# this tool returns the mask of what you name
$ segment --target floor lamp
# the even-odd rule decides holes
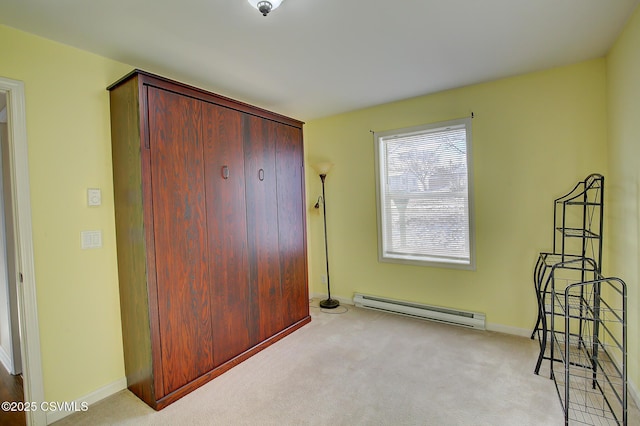
[[[325,184],[325,179],[330,169],[332,168],[333,164],[328,162],[323,162],[314,165],[314,169],[318,172],[322,183],[322,195],[315,204],[315,208],[319,208],[321,201],[323,208],[324,230],[325,252],[328,298],[319,302],[320,308],[333,309],[339,307],[339,301],[331,298],[328,252],[327,236],[326,213]]]

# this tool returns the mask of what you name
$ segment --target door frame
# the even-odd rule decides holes
[[[37,404],[37,410],[25,412],[28,425],[46,425],[46,413],[39,409],[44,397],[36,291],[35,270],[34,264],[29,175],[24,82],[0,77],[0,90],[7,94],[7,110],[9,163],[13,204],[16,265],[18,288],[18,301],[20,316],[20,328],[23,375],[24,401]]]

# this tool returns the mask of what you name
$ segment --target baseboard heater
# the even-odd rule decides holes
[[[477,313],[415,303],[374,296],[355,293],[353,299],[355,306],[389,312],[422,319],[429,320],[471,328],[485,330],[485,315],[481,313]]]

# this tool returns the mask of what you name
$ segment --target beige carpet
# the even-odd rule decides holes
[[[382,425],[521,425],[562,425],[564,420],[553,381],[533,374],[538,344],[526,338],[468,329],[347,306],[331,311],[321,311],[314,300],[311,308],[312,322],[199,389],[159,412],[153,411],[128,391],[123,391],[91,406],[87,412],[74,414],[59,421],[56,425]]]

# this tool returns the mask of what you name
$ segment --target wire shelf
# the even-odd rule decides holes
[[[613,361],[604,348],[597,358],[597,374],[593,373],[592,356],[588,350],[589,346],[578,342],[578,339],[572,339],[569,348],[569,363],[565,360],[563,354],[563,363],[553,363],[553,376],[558,394],[569,423],[593,425],[624,425],[627,417],[627,407],[623,400],[626,384],[617,363]],[[554,342],[558,351],[564,354],[567,349],[566,342],[556,338]]]
[[[618,278],[601,278],[593,281],[569,284],[559,292],[552,287],[548,300],[554,302],[550,304],[551,327],[550,332],[552,342],[549,351],[550,368],[565,415],[565,424],[612,425],[627,425],[627,405],[626,338],[626,284]]]
[[[539,254],[533,275],[538,307],[538,317],[531,338],[538,338],[541,347],[534,373],[539,374],[542,362],[549,361],[549,375],[554,381],[565,416],[565,424],[610,425],[627,426],[627,345],[626,311],[627,301],[626,284],[618,278],[606,278],[601,274],[604,194],[604,176],[592,173],[566,194],[554,200],[554,221],[553,252]]]

